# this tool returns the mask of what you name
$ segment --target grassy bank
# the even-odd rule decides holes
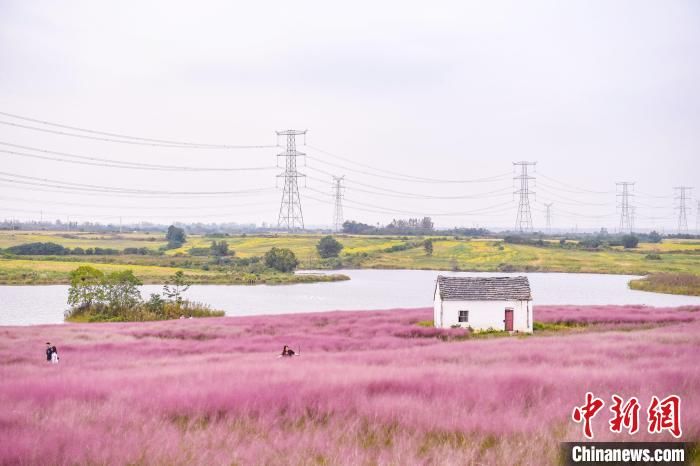
[[[183,316],[187,318],[224,317],[225,311],[215,310],[204,304],[188,301],[184,301],[180,303],[168,302],[158,306],[150,306],[146,303],[139,304],[129,309],[113,310],[105,306],[90,306],[75,308],[66,313],[66,322],[81,323],[108,322],[140,322],[178,319]]]
[[[296,274],[272,272],[253,274],[238,272],[207,271],[190,267],[185,268],[148,265],[135,265],[128,261],[122,263],[105,263],[98,261],[87,261],[83,258],[79,260],[67,260],[53,259],[49,260],[31,259],[0,259],[0,285],[9,285],[69,284],[69,272],[80,266],[89,265],[108,273],[130,269],[144,284],[163,284],[168,277],[179,271],[184,271],[193,284],[212,284],[245,285],[268,284],[272,285],[340,281],[349,279],[346,275],[338,274]]]
[[[45,284],[66,282],[66,272],[81,264],[93,264],[107,271],[123,269],[126,264],[146,283],[159,283],[176,270],[186,270],[195,283],[237,284],[260,283],[277,284],[337,280],[345,277],[311,277],[267,272],[250,275],[221,263],[216,258],[206,254],[213,240],[226,242],[235,259],[252,260],[263,255],[273,247],[290,249],[297,257],[300,269],[371,268],[504,272],[572,272],[646,275],[657,273],[687,273],[700,275],[700,241],[675,239],[656,243],[640,243],[636,249],[625,249],[617,246],[590,250],[577,247],[575,241],[560,245],[558,241],[546,241],[541,245],[508,243],[496,238],[433,237],[433,252],[429,255],[422,246],[423,238],[405,237],[336,235],[344,247],[338,258],[324,259],[319,257],[316,247],[321,235],[309,234],[208,237],[191,235],[182,247],[163,251],[164,239],[163,234],[105,234],[50,232],[0,232],[0,247],[5,248],[33,242],[52,242],[70,248],[101,248],[122,251],[126,248],[146,248],[149,253],[140,255],[119,253],[111,255],[5,256],[0,262],[0,284]]]
[[[700,344],[700,313],[697,308],[663,309],[640,306],[536,306],[534,316],[545,328],[527,337],[456,339],[442,338],[455,329],[434,329],[417,325],[432,318],[432,309],[403,309],[391,311],[323,313],[117,324],[85,324],[0,328],[0,404],[12,408],[1,412],[0,464],[161,464],[184,465],[235,464],[524,464],[559,465],[560,441],[584,441],[582,426],[570,420],[573,407],[583,405],[587,390],[607,403],[591,424],[596,441],[674,441],[670,433],[651,434],[643,427],[634,435],[609,432],[611,395],[639,397],[642,427],[651,397],[678,394],[685,404],[682,414],[683,442],[700,440],[700,412],[691,402],[700,395],[700,367],[696,362]],[[61,360],[56,366],[45,363],[41,346],[45,340],[57,345]],[[286,343],[300,351],[301,357],[286,359],[276,357]],[[576,332],[558,329],[576,322],[582,325]]]
[[[685,295],[700,296],[700,276],[692,274],[675,273],[655,273],[643,278],[630,281],[629,285],[631,289],[663,293]]]

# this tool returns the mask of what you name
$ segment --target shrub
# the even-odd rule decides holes
[[[326,259],[324,258],[338,257],[339,253],[343,249],[343,245],[332,236],[328,235],[321,238],[316,246],[317,251],[320,257]]]
[[[182,271],[177,271],[164,286],[164,292],[167,297],[171,299],[174,299],[176,303],[181,303],[182,299],[181,294],[188,290],[191,285],[187,279]]]
[[[69,254],[70,250],[58,244],[50,242],[34,242],[10,247],[6,249],[7,252],[18,255],[64,255]]]
[[[628,235],[624,235],[622,238],[622,243],[625,249],[636,248],[639,242],[639,239],[634,235],[630,234]]]
[[[654,253],[650,253],[652,254],[647,254],[645,257],[646,260],[662,260],[662,259],[661,255]]]
[[[424,249],[426,253],[426,255],[431,256],[433,253],[433,241],[430,239],[426,239],[423,244]]]
[[[264,256],[265,265],[270,268],[283,272],[291,272],[299,265],[295,255],[290,249],[273,247]]]
[[[90,266],[81,266],[70,273],[70,285],[68,299],[68,304],[79,308],[88,307],[103,300],[104,296],[104,291],[102,287],[104,276],[103,272]]]
[[[654,230],[655,231],[650,232],[648,236],[648,241],[651,243],[659,243],[662,241],[662,237],[658,232]]]
[[[140,248],[130,247],[128,248],[124,248],[123,253],[123,254],[128,255],[147,255],[151,253],[151,251],[147,248],[144,247]]]
[[[67,320],[92,322],[107,321],[141,321],[170,319],[182,316],[204,317],[225,315],[222,311],[211,310],[207,305],[183,300],[181,295],[189,286],[183,273],[179,270],[164,287],[164,293],[169,299],[165,299],[159,294],[152,294],[147,302],[142,301],[139,289],[141,283],[131,270],[116,272],[106,275],[91,266],[82,266],[70,273],[71,279],[68,302],[72,307],[65,315]]]
[[[166,235],[166,239],[168,242],[167,249],[175,249],[181,247],[186,241],[186,235],[184,229],[176,227],[173,225],[169,225]]]
[[[224,240],[218,242],[214,240],[211,244],[210,248],[210,252],[213,256],[220,257],[226,256],[230,255],[228,243]]]

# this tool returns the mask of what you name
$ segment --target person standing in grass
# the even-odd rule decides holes
[[[289,345],[284,345],[282,353],[283,358],[284,357],[290,357],[295,355],[295,353],[292,349],[287,346]]]
[[[49,341],[46,344],[46,356],[47,362],[52,362],[52,358],[53,350]]]
[[[51,363],[54,364],[58,364],[59,358],[56,346],[54,345],[55,346],[51,346]]]

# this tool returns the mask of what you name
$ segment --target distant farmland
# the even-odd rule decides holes
[[[700,308],[658,309],[641,306],[611,307],[544,307],[534,309],[538,329],[533,336],[468,337],[461,329],[440,330],[419,325],[432,317],[431,309],[328,313],[173,321],[141,324],[82,324],[2,328],[0,342],[0,403],[8,408],[0,411],[3,441],[0,445],[0,464],[364,464],[558,464],[559,441],[582,440],[581,426],[571,421],[572,407],[583,404],[586,390],[609,402],[612,394],[638,397],[645,408],[652,396],[679,395],[683,401],[682,424],[684,441],[700,440],[700,409],[695,401],[700,395]],[[596,440],[629,440],[628,434],[612,434],[607,427],[608,408],[592,422]],[[57,343],[62,360],[58,366],[47,365],[41,352],[44,340]],[[290,360],[276,358],[284,343],[301,350],[301,356]],[[634,441],[671,440],[670,434],[652,435],[641,428]]]
[[[66,271],[78,261],[96,264],[111,264],[116,268],[132,268],[143,281],[158,283],[173,270],[157,270],[164,267],[182,269],[196,276],[199,283],[226,283],[225,270],[211,266],[211,259],[205,256],[212,241],[225,241],[238,258],[262,257],[271,247],[288,248],[295,253],[301,269],[372,268],[505,272],[517,271],[606,273],[643,275],[660,272],[700,274],[700,240],[666,240],[657,244],[642,243],[635,249],[610,247],[592,250],[573,247],[574,242],[563,248],[558,241],[545,241],[543,245],[511,244],[497,238],[461,238],[433,236],[433,253],[428,255],[422,245],[423,237],[335,235],[344,247],[338,259],[321,260],[315,247],[321,236],[316,234],[243,235],[223,237],[189,236],[187,242],[178,249],[161,250],[166,244],[163,233],[138,233],[110,234],[51,232],[28,232],[0,231],[0,249],[35,242],[53,242],[69,248],[106,248],[122,251],[126,248],[144,249],[158,255],[63,256],[50,257],[34,256],[0,256],[0,283],[61,283],[67,280]]]

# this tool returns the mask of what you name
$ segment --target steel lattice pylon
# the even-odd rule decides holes
[[[620,209],[620,213],[619,232],[623,232],[627,231],[631,233],[633,231],[634,213],[634,208],[631,204],[630,199],[634,195],[630,192],[635,183],[633,182],[619,182],[615,184],[621,187],[621,192],[617,193],[617,197],[621,198],[620,204],[618,206]]]
[[[533,230],[533,226],[529,195],[535,193],[529,189],[529,181],[534,179],[534,177],[528,175],[528,166],[534,166],[537,162],[530,162],[522,161],[520,162],[513,162],[513,165],[520,167],[521,171],[519,176],[514,177],[514,180],[519,180],[519,188],[513,193],[519,195],[519,201],[518,210],[516,218],[515,229],[520,232],[529,232]]]
[[[305,154],[296,150],[296,142],[295,137],[298,135],[304,135],[307,131],[294,130],[276,131],[278,136],[285,135],[287,140],[285,152],[278,154],[278,157],[285,157],[285,171],[277,176],[279,178],[284,178],[284,184],[278,219],[278,228],[285,228],[289,231],[304,229],[304,223],[298,184],[298,178],[306,176],[297,171],[297,156],[304,156]]]
[[[688,233],[688,220],[687,222],[688,215],[687,213],[690,207],[687,203],[689,200],[689,194],[692,188],[687,186],[679,186],[674,188],[677,193],[674,199],[678,201],[678,206],[675,208],[679,211],[678,222],[678,234]]]
[[[345,176],[337,177],[333,176],[334,184],[334,195],[335,199],[334,212],[333,225],[334,231],[338,232],[342,230],[343,226],[343,217],[342,196],[343,198],[342,189],[342,182]]]

